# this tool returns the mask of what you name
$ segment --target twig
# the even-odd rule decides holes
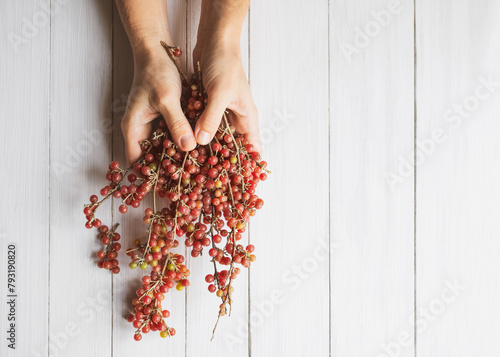
[[[160,41],[160,44],[163,46],[170,58],[176,66],[178,71],[182,78],[184,82],[189,83],[189,80],[187,76],[181,68],[179,60],[173,55],[173,50],[171,50],[176,48],[177,47],[170,46],[163,41]]]

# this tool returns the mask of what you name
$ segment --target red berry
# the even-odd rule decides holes
[[[218,161],[218,160],[216,156],[212,156],[208,159],[208,163],[211,165],[216,165]]]
[[[217,143],[214,143],[212,146],[212,150],[216,152],[217,152],[221,151],[222,147],[221,144]]]
[[[141,173],[145,176],[149,176],[149,175],[151,172],[151,168],[148,166],[144,166],[143,168],[142,166]]]
[[[107,270],[111,269],[112,266],[110,261],[106,261],[104,262],[103,263],[103,268]]]
[[[193,104],[194,109],[199,110],[202,108],[202,102],[200,101],[195,101]]]
[[[137,176],[133,173],[132,173],[130,174],[129,174],[128,178],[127,178],[130,183],[131,181],[131,183],[136,181],[137,180]]]

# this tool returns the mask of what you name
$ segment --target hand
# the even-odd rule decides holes
[[[151,121],[161,115],[165,119],[174,142],[185,152],[196,148],[196,140],[190,125],[184,115],[180,106],[181,88],[181,80],[176,68],[160,44],[160,39],[172,45],[168,23],[167,2],[158,0],[117,0],[117,5],[134,53],[134,80],[122,126],[125,141],[127,161],[134,162],[141,156],[140,141],[148,139],[152,129]],[[257,113],[242,65],[239,44],[239,38],[243,21],[248,10],[249,0],[219,0],[216,7],[213,1],[203,0],[197,43],[194,53],[195,63],[200,60],[204,83],[208,96],[208,105],[197,124],[195,130],[198,143],[207,144],[213,137],[220,123],[225,109],[229,109],[229,119],[239,133],[244,134],[257,150],[261,150],[260,138],[257,122]]]
[[[183,151],[194,150],[196,143],[191,127],[183,113],[180,103],[182,88],[180,77],[176,67],[159,42],[154,50],[137,50],[134,54],[135,69],[132,89],[128,100],[126,112],[121,124],[122,130],[124,136],[127,161],[132,164],[141,156],[140,141],[149,139],[152,129],[152,121],[161,115],[165,120],[174,141]]]
[[[244,70],[241,58],[239,43],[219,41],[204,41],[199,39],[193,53],[194,64],[200,62],[203,83],[208,96],[208,105],[197,122],[195,129],[195,136],[199,144],[205,145],[213,138],[221,122],[224,111],[228,108],[228,119],[235,128],[237,132],[244,135],[257,151],[261,152],[261,143],[258,125],[258,114]]]

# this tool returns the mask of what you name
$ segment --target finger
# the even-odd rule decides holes
[[[238,114],[238,112],[232,111],[231,121],[236,130],[239,134],[243,134],[250,144],[253,144],[254,150],[262,154],[262,145],[260,133],[258,125],[258,113],[256,109],[257,108],[253,108],[247,112],[249,113],[245,115]]]
[[[121,123],[121,127],[125,143],[125,150],[127,162],[129,166],[137,161],[141,157],[142,153],[140,142],[149,138],[152,130],[152,126],[151,121],[143,120],[141,112],[132,109],[132,110],[127,109],[124,117]]]
[[[245,134],[245,138],[249,141],[249,143],[253,145],[255,151],[260,152],[258,153],[262,154],[263,147],[262,149],[262,143],[260,133],[257,126],[257,130],[252,130],[248,132]]]
[[[213,138],[218,129],[224,113],[229,102],[228,96],[226,94],[218,92],[213,92],[213,94],[209,94],[209,98],[207,106],[197,122],[195,130],[196,139],[199,144],[204,145],[208,144]]]
[[[190,151],[196,148],[196,141],[191,127],[180,106],[180,102],[165,105],[161,105],[159,109],[166,122],[173,139],[182,151]]]

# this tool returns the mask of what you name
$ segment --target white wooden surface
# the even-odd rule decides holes
[[[329,278],[328,260],[320,261],[313,258],[317,239],[324,239],[328,246],[328,159],[328,2],[323,0],[311,2],[293,1],[293,11],[286,12],[283,1],[262,1],[252,3],[250,11],[250,74],[251,86],[259,113],[265,156],[273,173],[259,190],[265,199],[265,211],[271,214],[258,214],[250,225],[250,239],[256,246],[257,260],[250,272],[250,315],[251,353],[255,356],[279,355],[284,356],[326,356],[329,352]]]
[[[2,203],[0,207],[1,224],[0,229],[0,273],[1,294],[0,299],[1,330],[0,355],[5,356],[20,355],[30,355],[33,351],[45,353],[48,347],[49,325],[49,221],[50,217],[49,204],[49,169],[50,65],[50,30],[49,26],[41,27],[29,44],[18,42],[22,29],[20,19],[31,15],[36,9],[34,0],[21,3],[10,1],[0,7],[0,48],[5,55],[0,56],[0,105],[2,109],[1,132],[1,160],[5,174],[5,184],[1,191]],[[15,354],[7,349],[7,334],[11,321],[7,321],[8,308],[7,271],[7,247],[11,242],[16,245],[16,325],[18,342]],[[19,45],[13,46],[8,34],[14,39]]]
[[[500,342],[497,337],[500,332],[500,288],[499,267],[500,247],[498,218],[500,214],[500,168],[499,153],[500,123],[498,114],[500,109],[500,28],[499,24],[500,4],[494,1],[435,2],[426,0],[417,4],[417,136],[423,141],[441,130],[441,140],[434,140],[435,149],[417,169],[417,310],[428,309],[427,317],[420,310],[418,316],[421,333],[417,334],[417,352],[423,356],[495,356],[500,354]],[[484,85],[491,80],[494,85]]]
[[[395,167],[398,156],[411,151],[414,137],[413,54],[413,5],[411,1],[402,1],[395,14],[388,11],[388,1],[355,2],[347,1],[334,1],[331,9],[330,45],[331,91],[330,100],[331,122],[330,132],[331,224],[331,324],[332,356],[385,356],[387,345],[397,342],[401,333],[405,334],[405,345],[396,356],[414,356],[413,329],[408,320],[413,314],[414,296],[414,230],[413,173],[401,184],[392,190],[385,175]],[[360,28],[369,36],[368,45],[350,56],[346,56],[343,47],[347,44],[354,45],[353,39],[357,33],[356,28]],[[387,27],[375,26],[374,11],[386,17]]]
[[[112,278],[96,270],[95,261],[92,254],[100,245],[94,234],[77,229],[82,218],[81,201],[88,200],[88,192],[96,192],[96,183],[102,180],[101,161],[111,159],[111,97],[112,61],[111,2],[79,2],[67,2],[52,18],[51,26],[50,109],[50,161],[51,165],[50,186],[50,250],[49,355],[73,356],[85,351],[92,355],[106,355],[111,353],[112,321]],[[110,222],[111,210],[103,211],[102,222]],[[69,168],[64,170],[58,168],[59,162]]]
[[[0,356],[133,356],[158,353],[174,356],[440,356],[500,356],[499,260],[500,144],[500,66],[500,4],[493,0],[432,0],[253,1],[242,34],[243,59],[259,111],[265,156],[273,173],[259,189],[266,203],[250,225],[248,239],[256,246],[257,262],[236,283],[233,316],[221,320],[214,342],[209,342],[218,305],[203,281],[207,264],[191,258],[192,285],[182,293],[171,293],[166,299],[177,335],[169,340],[147,335],[140,344],[132,340],[133,329],[125,320],[140,272],[127,270],[125,253],[121,252],[122,273],[112,277],[94,267],[95,237],[83,227],[82,203],[102,186],[105,166],[112,158],[125,161],[119,124],[133,76],[131,52],[113,1],[51,0],[51,17],[43,0],[7,1],[0,4],[0,103],[4,117],[0,131],[5,182],[2,194],[0,237]],[[194,46],[200,0],[169,0],[169,12],[174,40],[189,54]],[[7,349],[7,244],[17,243],[16,350]],[[110,209],[102,213],[106,222],[120,222],[124,248],[141,232],[140,212],[120,216]],[[182,60],[187,69],[192,66],[191,56]]]

